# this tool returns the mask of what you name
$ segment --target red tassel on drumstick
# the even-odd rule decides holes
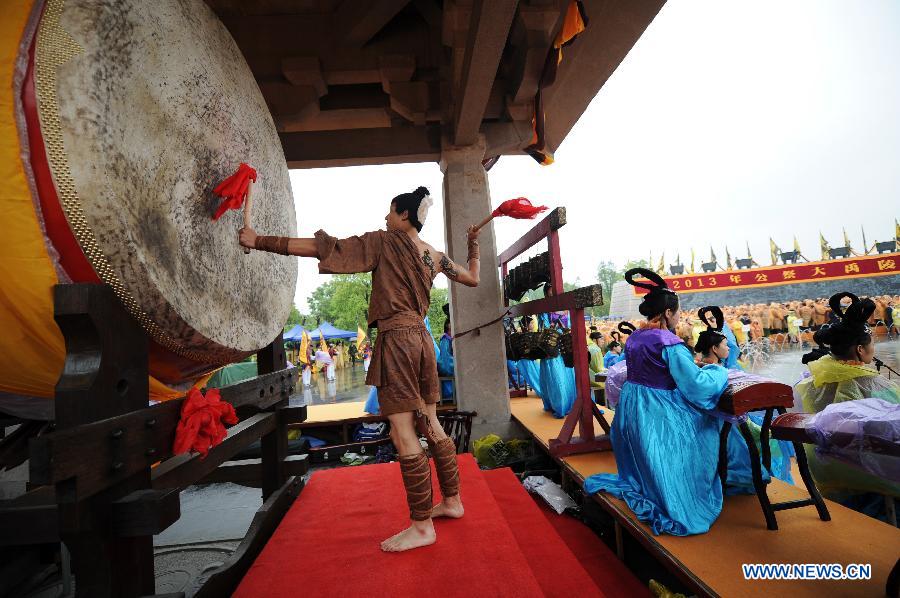
[[[228,209],[240,209],[243,204],[244,210],[244,228],[252,228],[251,212],[252,208],[252,188],[257,179],[257,171],[246,163],[241,163],[237,171],[217,185],[213,191],[215,195],[224,198],[213,217],[214,221],[219,219]],[[250,248],[243,248],[244,254],[250,254]]]
[[[534,219],[538,214],[547,210],[547,206],[533,206],[528,198],[520,197],[513,199],[507,200],[500,204],[492,213],[492,214],[478,225],[475,230],[479,230],[488,224],[494,217],[503,216],[507,216],[516,219]]]

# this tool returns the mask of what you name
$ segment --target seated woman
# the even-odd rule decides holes
[[[621,390],[627,378],[627,343],[626,341],[621,360],[611,366],[607,371],[607,377],[605,385],[605,391],[606,403],[611,409],[615,409],[618,403],[621,394]],[[623,321],[618,324],[619,333],[629,336],[637,329],[629,321]]]
[[[727,366],[732,349],[723,327],[724,317],[721,309],[717,306],[708,306],[700,309],[697,316],[708,327],[699,334],[694,349],[698,356],[698,365],[718,364],[729,369],[729,379],[734,371],[738,377],[744,372],[736,362],[731,367]],[[746,443],[737,427],[733,426],[730,430],[727,444],[728,454],[728,463],[726,495],[754,494],[750,456]],[[790,457],[793,453],[789,451],[790,443],[770,440],[772,474],[778,478],[789,483],[794,483],[790,471]],[[762,415],[751,415],[748,425],[759,450]],[[764,482],[770,482],[770,473],[764,467],[762,473]]]
[[[677,296],[655,272],[638,267],[625,273],[625,281],[648,290],[638,310],[648,319],[627,340],[627,379],[622,389],[611,431],[611,439],[619,474],[597,474],[585,480],[585,490],[590,494],[603,490],[624,500],[641,521],[647,522],[654,534],[690,535],[707,532],[721,511],[723,494],[717,473],[719,422],[705,411],[714,408],[727,382],[727,370],[717,365],[697,366],[682,340],[672,332],[679,318],[679,302]],[[643,276],[647,281],[635,281],[637,275]]]
[[[588,350],[590,363],[589,368],[589,373],[590,383],[592,387],[603,387],[603,383],[595,380],[596,375],[603,372],[605,368],[603,361],[603,352],[600,346],[603,338],[603,333],[599,332],[596,326],[590,326]]]
[[[803,356],[811,374],[794,387],[795,400],[800,402],[805,413],[818,413],[831,404],[870,398],[878,398],[893,404],[900,404],[900,387],[894,382],[882,376],[871,365],[874,359],[874,343],[866,322],[874,310],[874,303],[869,299],[861,300],[851,293],[845,292],[832,296],[829,303],[838,322],[821,327],[814,335],[814,340],[821,348]],[[884,507],[883,496],[900,497],[900,481],[881,478],[822,454],[812,445],[805,445],[811,472],[822,494],[828,498],[878,517]],[[849,298],[851,303],[845,310],[840,303],[842,298]]]
[[[611,336],[614,340],[607,346],[607,351],[603,358],[603,364],[605,368],[608,368],[620,361],[624,357],[622,354],[623,348],[620,342],[621,337],[618,331],[611,332]]]

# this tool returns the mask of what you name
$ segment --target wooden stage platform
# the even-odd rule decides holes
[[[768,531],[756,495],[726,497],[722,514],[708,533],[691,537],[654,536],[648,526],[638,521],[624,502],[604,494],[594,495],[594,500],[615,519],[617,526],[633,536],[697,595],[744,596],[884,596],[887,577],[900,556],[900,530],[829,501],[830,522],[821,521],[813,507],[778,511],[779,531]],[[744,579],[741,564],[752,564],[872,564],[872,579],[861,581],[840,580],[814,581],[750,581]],[[543,412],[540,399],[527,397],[511,400],[512,415],[544,449],[558,434],[563,421]],[[613,452],[598,452],[562,458],[559,463],[578,481],[597,473],[615,473],[617,469]],[[794,500],[808,497],[804,489],[773,479],[768,486],[768,495],[775,501]]]

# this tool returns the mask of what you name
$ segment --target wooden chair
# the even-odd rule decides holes
[[[446,434],[453,439],[456,445],[458,454],[462,454],[468,451],[469,444],[471,437],[472,420],[478,414],[473,411],[448,411],[444,412],[438,412],[437,416]]]

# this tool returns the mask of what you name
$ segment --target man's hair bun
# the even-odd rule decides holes
[[[413,191],[413,195],[420,200],[429,195],[430,194],[427,188],[423,186],[419,186]]]

